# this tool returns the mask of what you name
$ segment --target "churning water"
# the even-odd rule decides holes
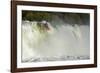
[[[54,61],[59,60],[57,61],[64,60],[72,60],[89,59],[90,54],[89,50],[90,52],[90,37],[89,39],[90,35],[89,32],[90,30],[89,25],[79,25],[75,24],[73,27],[73,25],[65,24],[60,25],[55,27],[53,26],[48,22],[48,25],[49,29],[43,30],[39,29],[37,25],[39,24],[35,21],[32,22],[28,21],[23,21],[22,24],[22,62],[31,62],[48,61]],[[45,29],[44,27],[43,29]]]

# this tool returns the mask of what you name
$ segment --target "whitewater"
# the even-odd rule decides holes
[[[78,25],[76,24],[72,25],[64,23],[62,25],[56,26],[56,29],[49,21],[48,24],[49,29],[47,30],[42,31],[36,26],[38,25],[37,21],[22,21],[22,37],[21,35],[22,39],[22,62],[35,62],[50,61],[54,61],[71,60],[85,60],[90,58],[90,29],[89,25]]]

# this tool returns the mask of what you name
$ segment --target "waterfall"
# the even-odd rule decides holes
[[[24,62],[28,61],[28,62],[32,61],[33,62],[38,61],[36,62],[41,61],[46,61],[63,60],[67,60],[84,59],[89,59],[89,47],[90,49],[89,44],[89,26],[87,25],[79,25],[75,24],[74,26],[69,24],[65,24],[65,23],[61,25],[56,27],[56,28],[49,22],[47,23],[49,28],[49,30],[45,29],[47,27],[44,27],[40,29],[38,26],[39,25],[37,21],[23,21],[22,24],[22,61]]]

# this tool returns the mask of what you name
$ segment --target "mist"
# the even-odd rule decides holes
[[[71,17],[73,16],[70,16],[70,20],[69,18],[67,15],[64,19],[56,15],[55,15],[51,21],[46,21],[48,24],[49,30],[43,31],[39,29],[37,25],[38,25],[38,21],[33,21],[23,20],[22,23],[22,62],[35,62],[50,61],[54,61],[71,60],[85,60],[90,58],[90,34],[89,19],[87,20],[86,21],[84,16],[83,19],[78,18],[78,23],[75,19],[76,16],[77,18],[78,16],[79,15],[75,15],[75,17]],[[46,20],[43,20],[40,22],[44,21]],[[46,27],[42,28],[45,29],[45,28]],[[68,22],[68,18],[69,20]]]

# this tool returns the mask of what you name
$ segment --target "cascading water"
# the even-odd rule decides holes
[[[79,60],[83,59],[81,60],[89,59],[90,49],[89,50],[90,46],[89,39],[90,35],[89,34],[89,29],[90,31],[89,25],[79,25],[75,24],[73,25],[67,24],[63,22],[59,23],[60,24],[62,25],[52,26],[53,22],[45,22],[48,24],[48,28],[46,27],[44,27],[44,23],[40,23],[36,21],[23,21],[22,24],[22,62],[31,62],[48,61],[53,61],[70,60]],[[42,24],[42,26],[37,26],[40,24]],[[56,23],[55,23],[53,24],[58,24]]]

